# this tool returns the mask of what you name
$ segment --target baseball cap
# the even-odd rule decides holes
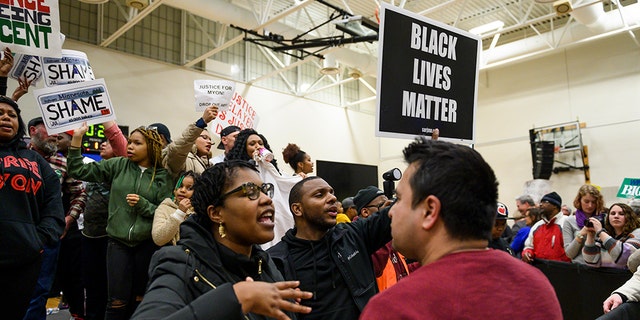
[[[507,206],[504,203],[498,202],[497,203],[496,220],[507,220],[509,215]]]
[[[221,138],[229,135],[230,134],[241,130],[238,126],[232,125],[230,126],[228,126],[221,130],[220,137]],[[217,147],[217,149],[223,150],[224,149],[224,145],[220,142]]]
[[[155,129],[160,135],[164,136],[164,137],[168,144],[172,142],[170,132],[167,126],[161,123],[153,123],[146,128],[151,129]]]
[[[384,192],[378,188],[374,186],[369,186],[365,188],[360,190],[359,190],[353,199],[355,205],[359,215],[362,208],[363,208],[374,199],[379,196],[384,194]]]

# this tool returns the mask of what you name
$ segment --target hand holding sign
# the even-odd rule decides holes
[[[0,61],[0,77],[7,77],[13,65],[13,56],[9,47],[5,47],[3,51],[3,56],[1,60]]]
[[[204,110],[204,112],[202,118],[207,124],[216,118],[218,113],[218,109],[217,105],[212,105],[208,107]]]
[[[28,93],[29,88],[32,83],[35,80],[29,80],[25,77],[20,77],[18,80],[19,85],[16,88],[12,96],[12,99],[17,102],[24,94]]]

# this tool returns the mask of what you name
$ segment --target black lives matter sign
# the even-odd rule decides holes
[[[380,38],[380,51],[378,82],[378,106],[376,135],[399,138],[412,138],[419,135],[430,135],[435,128],[439,129],[441,138],[470,143],[474,142],[475,109],[477,97],[477,84],[480,44],[480,39],[466,32],[388,5],[383,5],[383,15]]]

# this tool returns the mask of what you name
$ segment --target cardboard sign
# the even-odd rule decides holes
[[[10,0],[0,0],[0,41],[3,45],[7,46],[15,53],[22,53],[30,55],[52,57],[60,57],[62,44],[60,36],[60,26],[58,4],[58,0],[24,0],[20,1]]]
[[[44,68],[44,74],[45,86],[49,87],[92,80],[95,79],[94,74],[86,54],[83,52],[72,50],[62,50],[62,58],[55,58],[43,57],[42,60]]]
[[[435,128],[440,129],[440,139],[474,144],[475,136],[475,110],[477,98],[477,81],[479,69],[479,58],[481,50],[481,39],[477,36],[416,14],[382,3],[382,22],[380,28],[379,47],[380,52],[377,83],[377,91],[379,95],[376,118],[376,136],[412,139],[419,135],[430,136]]]
[[[217,117],[211,123],[211,130],[219,136],[222,129],[228,126],[233,125],[240,127],[241,129],[252,128],[256,128],[259,120],[259,117],[256,111],[242,96],[237,93],[234,93],[228,109],[223,111],[219,112]]]
[[[40,107],[46,129],[49,134],[59,133],[80,127],[82,122],[86,122],[90,124],[102,123],[107,121],[116,119],[104,79],[95,80],[34,90],[34,95]]]
[[[235,91],[235,82],[223,80],[195,80],[194,85],[196,108],[196,112],[203,112],[205,109],[213,104],[217,105],[219,112],[227,110],[229,107]]]
[[[35,86],[36,82],[42,76],[43,70],[43,66],[40,57],[36,56],[21,54],[16,54],[14,58],[14,64],[9,74],[11,78],[18,80],[21,76],[25,78],[32,81],[31,86]]]
[[[640,198],[640,178],[624,178],[624,179],[619,189],[617,196],[619,198]]]

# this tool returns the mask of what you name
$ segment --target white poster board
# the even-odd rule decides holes
[[[34,0],[12,1],[4,0],[0,2],[0,41],[3,46],[8,46],[13,52],[45,57],[61,57],[62,40],[60,34],[60,25],[58,4],[58,0]]]
[[[234,93],[230,103],[229,108],[218,113],[218,116],[211,123],[211,131],[219,136],[222,129],[228,126],[233,125],[237,126],[241,129],[252,128],[256,128],[259,121],[259,116],[254,108],[249,103],[249,102],[238,93]]]
[[[77,128],[85,121],[89,124],[96,124],[116,119],[104,79],[94,80],[34,90],[34,95],[39,106],[44,122],[44,124],[49,134],[59,133]]]
[[[45,86],[49,87],[86,81],[95,79],[93,71],[89,63],[87,56],[84,52],[73,50],[66,50],[62,50],[62,58],[57,58],[43,57],[42,59],[44,71]]]
[[[194,85],[196,108],[196,112],[203,112],[205,109],[213,104],[217,105],[219,112],[227,110],[229,107],[235,91],[235,82],[224,80],[195,80]]]

